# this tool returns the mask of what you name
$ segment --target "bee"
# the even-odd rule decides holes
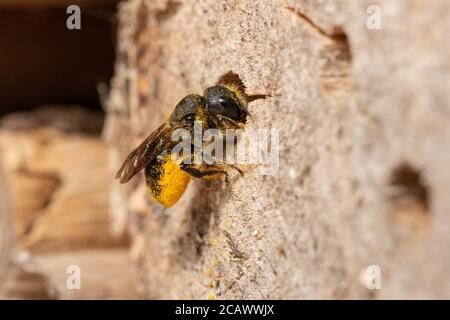
[[[227,176],[227,169],[232,165],[222,164],[202,164],[185,163],[184,157],[174,158],[169,151],[179,142],[172,141],[171,136],[178,129],[186,129],[192,136],[194,132],[194,121],[200,121],[205,129],[214,128],[224,132],[227,129],[236,129],[243,128],[250,114],[248,110],[248,103],[257,99],[265,99],[268,95],[261,94],[248,96],[245,91],[245,87],[238,75],[230,71],[218,79],[217,84],[206,89],[202,95],[191,94],[183,98],[175,107],[168,120],[152,133],[135,149],[130,153],[116,175],[116,179],[120,179],[120,183],[126,183],[139,172],[144,169],[146,184],[149,192],[154,199],[165,207],[170,207],[177,203],[185,191],[192,177],[205,179],[223,175]],[[241,173],[240,169],[233,167]]]

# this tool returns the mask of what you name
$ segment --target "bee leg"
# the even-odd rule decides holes
[[[215,163],[213,164],[204,164],[204,166],[206,166],[210,168],[213,168],[217,170],[220,170],[225,171],[221,167],[228,166],[234,169],[239,172],[239,173],[242,177],[244,174],[244,172],[238,167],[232,164],[227,164],[222,161],[220,161],[214,157],[213,157],[210,155],[204,153],[203,155],[204,159],[208,160],[209,163]]]
[[[225,180],[228,184],[229,180],[228,177],[228,173],[224,170],[216,167],[214,166],[197,166],[194,164],[187,164],[181,163],[180,166],[181,169],[186,172],[190,175],[196,178],[203,178],[213,176],[219,174],[224,174],[225,176]]]
[[[239,173],[242,177],[244,174],[244,172],[238,167],[234,165],[229,164],[229,166],[239,172]]]

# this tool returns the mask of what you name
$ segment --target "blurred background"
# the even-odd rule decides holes
[[[132,270],[125,247],[128,242],[126,234],[112,235],[108,222],[109,208],[108,174],[106,149],[100,137],[105,114],[102,108],[102,100],[113,72],[116,27],[116,0],[63,1],[59,0],[0,0],[0,229],[0,297],[10,299],[113,298],[134,298],[136,293]],[[83,290],[66,290],[67,269],[68,265],[78,265],[82,271]],[[81,30],[70,30],[66,27],[67,7],[72,4],[82,5]]]

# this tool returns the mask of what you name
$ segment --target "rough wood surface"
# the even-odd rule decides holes
[[[179,99],[193,91],[200,92],[228,70],[238,73],[250,92],[269,92],[273,98],[252,103],[250,110],[253,116],[246,128],[277,128],[280,133],[280,167],[275,176],[261,176],[255,168],[248,170],[243,177],[231,183],[195,181],[179,203],[161,215],[148,200],[142,177],[123,187],[112,181],[113,216],[119,227],[129,218],[133,233],[133,254],[144,277],[148,298],[450,298],[449,266],[450,182],[450,128],[449,123],[450,50],[447,35],[450,25],[450,4],[443,1],[377,1],[381,11],[382,24],[380,30],[368,30],[366,9],[373,1],[271,1],[267,0],[251,1],[153,1],[129,0],[121,4],[116,71],[109,100],[105,136],[109,146],[111,173],[117,170],[127,153],[162,122]],[[364,272],[370,264],[380,266],[383,288],[369,291],[364,282]]]

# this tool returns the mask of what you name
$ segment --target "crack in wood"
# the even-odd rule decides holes
[[[337,31],[333,33],[330,33],[326,31],[309,17],[298,9],[298,8],[290,4],[286,1],[286,5],[284,8],[292,12],[298,16],[301,20],[309,26],[314,29],[321,35],[332,40],[332,41],[341,42],[347,41],[347,38],[345,34],[341,29],[337,29]]]

